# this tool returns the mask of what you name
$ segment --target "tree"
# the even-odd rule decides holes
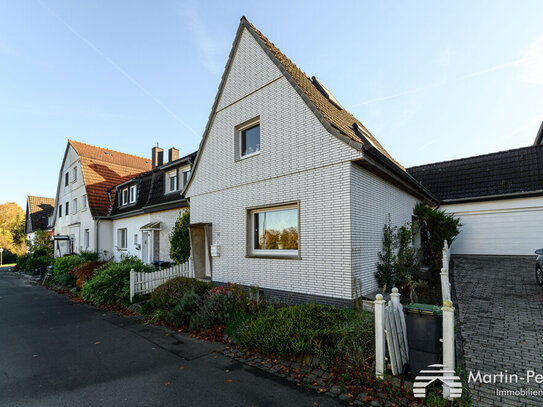
[[[176,222],[172,232],[169,237],[170,241],[170,257],[178,264],[182,264],[188,261],[191,253],[189,231],[188,226],[190,222],[190,213],[188,209],[184,212],[183,212]]]
[[[0,204],[0,247],[1,247],[17,255],[23,255],[26,251],[26,243],[24,231],[25,214],[23,209],[14,202],[9,202],[4,204]]]
[[[396,228],[392,226],[390,216],[389,217],[383,228],[383,235],[382,250],[378,253],[379,261],[377,265],[377,271],[375,275],[376,278],[383,291],[390,290],[397,281],[397,274],[395,268],[395,261],[396,257],[395,253],[396,245]]]
[[[38,250],[44,251],[44,255],[52,257],[53,256],[54,242],[52,238],[52,232],[48,231],[40,230],[35,231],[35,236],[32,241],[28,241],[28,248],[29,252],[34,253]]]

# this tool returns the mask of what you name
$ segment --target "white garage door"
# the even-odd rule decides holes
[[[450,205],[441,206],[448,212],[452,212],[461,219],[462,225],[461,232],[451,249],[453,254],[523,255],[533,255],[535,250],[543,247],[543,197],[514,199]]]

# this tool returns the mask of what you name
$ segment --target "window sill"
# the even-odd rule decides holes
[[[239,157],[237,161],[240,161],[249,158],[259,155],[260,155],[261,151],[258,151],[256,152],[242,156]]]
[[[302,257],[299,255],[290,255],[280,254],[276,255],[264,254],[249,254],[245,256],[246,258],[267,259],[289,260],[302,260]]]

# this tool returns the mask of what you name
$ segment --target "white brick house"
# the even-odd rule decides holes
[[[368,295],[378,289],[375,277],[377,255],[381,247],[383,226],[390,215],[393,225],[402,225],[411,220],[413,207],[419,200],[432,198],[386,151],[359,121],[343,109],[327,89],[315,78],[310,79],[244,18],[242,18],[193,169],[193,175],[184,191],[191,204],[191,240],[196,275],[209,277],[216,282],[232,282],[261,288],[265,296],[291,297],[296,301],[317,301],[344,304],[361,295]]]

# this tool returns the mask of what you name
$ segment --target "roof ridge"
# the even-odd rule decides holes
[[[126,155],[144,160],[149,161],[151,161],[151,159],[133,154],[122,152],[120,151],[107,148],[86,143],[70,139],[68,139],[69,144],[75,143],[80,144],[91,147],[100,149],[105,150],[116,153]],[[93,158],[101,161],[105,161],[98,158]]]
[[[55,200],[55,198],[45,197],[41,196],[27,195],[28,198],[35,198],[46,199]]]
[[[406,168],[409,170],[432,166],[437,165],[470,160],[478,158],[487,157],[494,155],[497,155],[509,152],[532,149],[543,148],[543,145],[532,145],[494,152],[465,157],[449,160],[440,161],[431,163],[414,166]]]

